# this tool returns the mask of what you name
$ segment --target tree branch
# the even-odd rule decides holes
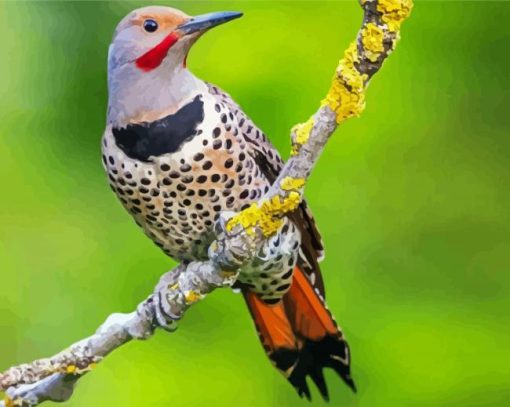
[[[71,397],[75,383],[112,351],[133,339],[148,339],[158,327],[173,332],[186,310],[216,288],[232,286],[236,280],[239,268],[253,259],[269,237],[278,231],[286,215],[296,209],[303,197],[303,191],[306,181],[331,135],[340,123],[351,117],[360,115],[365,105],[365,90],[370,80],[393,50],[399,38],[400,25],[409,15],[412,8],[412,0],[360,0],[364,13],[363,23],[355,41],[348,47],[339,63],[330,88],[316,113],[305,122],[294,127],[291,132],[292,144],[292,154],[279,176],[265,196],[258,202],[237,214],[224,212],[216,225],[216,241],[209,247],[209,261],[180,265],[162,276],[153,294],[137,306],[137,310],[129,314],[112,314],[93,335],[78,342],[53,357],[10,368],[0,375],[0,391],[6,391],[6,396],[0,407],[21,406],[35,406],[47,400],[64,401]]]

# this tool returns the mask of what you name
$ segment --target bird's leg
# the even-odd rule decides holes
[[[163,328],[169,331],[174,331],[177,327],[177,322],[183,315],[187,308],[201,299],[216,288],[233,286],[237,279],[240,270],[259,250],[264,240],[257,236],[249,236],[242,229],[238,230],[227,231],[225,226],[234,213],[223,212],[216,225],[216,231],[217,240],[212,243],[209,249],[209,261],[184,263],[173,270],[163,275],[155,289],[154,295],[155,305],[155,313],[158,324]]]
[[[154,291],[155,315],[157,321],[160,327],[168,331],[172,332],[177,329],[177,321],[182,315],[182,310],[184,302],[184,299],[180,290],[178,290],[178,278],[184,271],[183,264],[162,275]]]
[[[201,299],[216,288],[233,285],[238,274],[222,271],[215,262],[208,261],[206,262],[193,262],[180,266],[176,269],[163,275],[156,287],[154,294],[155,304],[155,315],[159,326],[169,331],[174,331],[177,327],[177,322],[183,315],[187,308]]]

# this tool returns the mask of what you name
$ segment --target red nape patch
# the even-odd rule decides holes
[[[160,42],[160,43],[150,50],[135,60],[136,66],[140,69],[144,71],[150,71],[158,67],[166,56],[171,47],[178,41],[180,37],[175,33],[171,33]]]

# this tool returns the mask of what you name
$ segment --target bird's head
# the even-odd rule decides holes
[[[202,34],[211,28],[241,16],[241,13],[233,12],[211,13],[193,17],[173,8],[152,6],[133,11],[123,18],[115,30],[108,54],[108,88],[109,92],[108,113],[107,122],[122,126],[130,122],[152,120],[178,106],[185,100],[193,95],[202,86],[206,86],[186,69],[186,57],[191,47]]]
[[[153,120],[177,108],[184,102],[206,86],[186,69],[186,57],[192,45],[204,32],[213,27],[241,16],[239,12],[217,12],[193,17],[173,8],[152,6],[135,10],[125,17],[116,28],[109,50],[108,61],[108,85],[109,91],[108,122],[122,127],[130,122]]]
[[[186,62],[186,57],[192,45],[204,32],[213,27],[242,16],[240,12],[220,12],[201,15],[193,17],[173,8],[165,7],[151,6],[135,10],[126,16],[117,26],[109,52],[109,72],[128,67],[143,72],[151,72],[158,69],[169,69],[182,67]]]

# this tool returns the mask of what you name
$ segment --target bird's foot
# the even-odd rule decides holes
[[[177,328],[177,321],[181,318],[185,305],[185,299],[183,294],[178,288],[178,278],[182,270],[179,266],[177,269],[166,273],[161,277],[159,282],[155,289],[154,295],[155,305],[155,314],[157,322],[161,328],[171,332],[175,331]]]

